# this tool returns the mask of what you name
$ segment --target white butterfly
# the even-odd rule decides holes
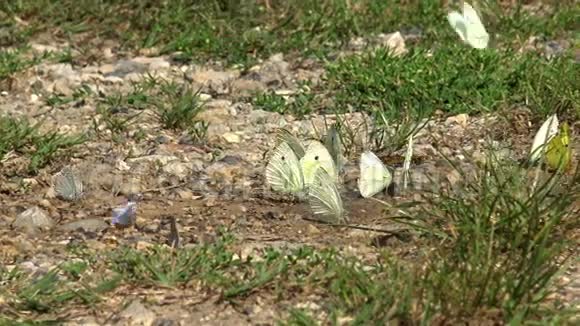
[[[466,2],[464,2],[462,15],[458,11],[453,11],[448,14],[448,20],[452,27],[464,42],[466,42],[473,47],[479,49],[483,49],[487,47],[489,40],[489,36],[477,13],[473,7]]]
[[[53,186],[56,194],[59,198],[70,201],[75,201],[79,199],[84,195],[83,190],[83,183],[79,178],[69,166],[65,167],[53,177]]]
[[[534,163],[538,161],[542,156],[545,147],[548,142],[558,133],[559,129],[559,121],[556,113],[547,119],[542,125],[536,134],[533,142],[530,154],[530,162]]]
[[[328,132],[325,136],[323,141],[324,145],[327,149],[334,161],[334,164],[339,174],[342,170],[344,164],[342,154],[342,143],[341,138],[335,123],[330,127]]]
[[[326,147],[321,143],[317,141],[311,141],[308,146],[305,155],[300,161],[305,185],[308,186],[313,182],[317,169],[321,167],[327,172],[333,182],[338,182],[338,172],[333,159]]]
[[[380,159],[375,154],[370,151],[366,151],[361,154],[360,163],[360,177],[358,181],[358,185],[361,195],[365,198],[371,197],[386,188],[392,182],[392,176],[390,172]]]
[[[304,189],[304,179],[300,162],[295,153],[287,142],[281,142],[274,150],[269,162],[266,167],[266,180],[270,187],[276,191],[294,194],[300,194]]]
[[[323,220],[334,223],[338,223],[346,221],[342,200],[338,189],[333,177],[328,174],[324,168],[320,167],[315,171],[313,181],[309,189],[308,196],[310,206],[314,214],[319,216]]]
[[[126,205],[122,207],[114,208],[113,211],[113,215],[112,224],[120,226],[128,226],[134,224],[136,219],[136,214],[137,206],[136,202],[132,201],[128,201]]]
[[[304,147],[298,138],[296,137],[286,129],[280,128],[276,134],[276,144],[278,145],[284,142],[287,143],[294,152],[299,160],[305,155],[305,151]]]
[[[405,160],[403,166],[403,189],[406,189],[410,178],[409,171],[413,153],[413,135],[412,133],[409,137],[408,141],[407,150],[405,156]]]

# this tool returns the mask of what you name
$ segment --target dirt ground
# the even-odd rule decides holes
[[[354,128],[359,128],[359,144],[348,156],[342,192],[350,223],[379,231],[331,226],[313,222],[308,205],[270,192],[263,180],[268,151],[274,146],[276,128],[286,127],[302,139],[318,138],[335,116],[313,114],[302,119],[254,109],[251,102],[251,91],[269,89],[282,94],[297,94],[299,81],[319,82],[325,71],[317,64],[306,66],[303,62],[277,55],[245,71],[177,62],[171,56],[123,57],[113,53],[98,62],[84,65],[42,62],[1,83],[0,113],[42,122],[41,130],[88,134],[88,141],[60,154],[37,174],[26,172],[30,157],[12,152],[3,159],[0,180],[0,260],[4,266],[24,268],[32,273],[43,271],[76,257],[66,248],[73,244],[83,244],[92,250],[107,251],[124,246],[142,248],[166,244],[169,232],[169,218],[176,218],[181,247],[213,242],[225,228],[236,238],[234,250],[242,257],[263,252],[267,247],[287,250],[305,245],[321,248],[333,248],[369,261],[375,261],[384,249],[404,259],[413,259],[419,243],[388,218],[397,213],[377,201],[361,198],[356,189],[358,155],[366,143],[362,126],[369,118],[361,113],[346,114],[343,119]],[[70,325],[107,324],[202,325],[270,325],[283,316],[286,307],[316,305],[316,298],[295,298],[272,300],[270,293],[259,293],[231,302],[221,301],[218,294],[199,292],[194,288],[123,287],[107,294],[107,300],[94,306],[73,305],[50,317],[69,321]],[[376,197],[393,204],[419,199],[421,192],[461,182],[461,176],[442,158],[444,154],[459,162],[468,171],[475,169],[471,159],[482,159],[489,140],[504,154],[521,160],[525,158],[537,127],[530,122],[531,114],[527,108],[512,108],[510,114],[437,116],[417,135],[412,169],[414,183],[410,191],[390,196],[384,193]],[[167,80],[201,90],[205,110],[197,118],[209,122],[206,143],[193,143],[184,132],[164,129],[151,109],[138,110],[128,104],[111,105],[110,98],[118,94],[129,94],[149,75],[158,80]],[[52,176],[66,165],[73,166],[85,182],[85,196],[77,202],[67,202],[57,198],[52,187]],[[133,194],[139,194],[136,228],[118,229],[111,226],[111,209],[123,204]],[[574,263],[562,277],[572,282],[557,295],[571,306],[579,304],[580,295],[580,269]],[[52,223],[47,227],[17,228],[14,224],[20,213],[37,206]],[[107,125],[107,117],[98,111],[100,107],[113,108],[119,118],[139,114],[123,132],[112,132]],[[404,153],[403,149],[390,153],[378,153],[395,171],[395,179],[398,184]],[[48,105],[46,99],[53,94],[68,98],[84,86],[90,94],[56,106]],[[40,51],[59,46],[36,44],[31,48]],[[577,143],[573,143],[576,163],[580,149]],[[571,125],[577,139],[578,121]]]

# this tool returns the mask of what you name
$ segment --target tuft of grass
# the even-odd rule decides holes
[[[73,102],[81,102],[92,95],[93,95],[93,92],[89,86],[85,84],[81,85],[81,86],[74,90],[73,94],[70,97],[62,96],[58,94],[53,94],[47,97],[45,101],[47,105],[53,107],[57,107]]]
[[[62,324],[62,320],[50,319],[52,320],[34,320],[20,319],[16,320],[0,315],[0,323],[1,325],[12,326],[54,326]]]
[[[377,110],[370,115],[370,121],[364,121],[358,125],[350,125],[345,122],[344,116],[341,112],[336,113],[338,124],[338,131],[342,140],[344,149],[344,153],[347,157],[352,153],[356,152],[362,147],[377,152],[381,152],[392,153],[406,146],[411,135],[415,135],[430,122],[428,118],[413,117],[409,115],[402,116],[397,119],[390,119],[388,112],[381,110]],[[362,140],[361,134],[365,136]]]
[[[465,179],[465,183],[452,191],[443,191],[427,198],[415,220],[401,219],[403,223],[410,225],[420,232],[431,236],[433,242],[423,280],[423,296],[430,299],[424,302],[423,310],[435,312],[458,321],[484,311],[499,311],[501,320],[509,322],[540,319],[547,309],[543,302],[553,289],[552,284],[556,276],[571,255],[568,250],[572,245],[572,234],[580,225],[577,218],[579,211],[573,206],[580,194],[578,173],[568,180],[559,175],[553,175],[547,178],[542,185],[535,188],[527,170],[508,160],[497,161],[492,155],[474,176],[459,169]]]
[[[315,102],[315,95],[307,85],[302,85],[298,93],[290,97],[279,95],[272,91],[263,92],[257,95],[253,98],[253,105],[258,109],[271,112],[276,112],[282,114],[291,114],[299,118],[301,118],[308,114],[312,113],[314,110],[313,105]]]
[[[206,141],[208,127],[208,123],[197,119],[197,115],[203,110],[203,106],[199,99],[198,94],[185,85],[172,81],[168,81],[149,75],[143,79],[132,83],[132,89],[127,93],[117,93],[104,97],[99,104],[97,111],[99,118],[93,120],[93,129],[99,135],[103,129],[110,131],[114,141],[121,142],[124,137],[128,136],[131,127],[137,122],[137,118],[146,110],[152,110],[163,128],[180,131],[186,131],[194,143],[202,143]],[[133,134],[135,138],[142,137],[143,132],[137,132]]]
[[[42,133],[39,131],[40,123],[32,125],[26,118],[14,118],[6,116],[0,116],[0,161],[10,152],[14,152],[24,154],[29,156],[28,173],[37,173],[39,169],[47,165],[55,156],[60,150],[67,149],[85,142],[87,138],[83,135],[63,135],[56,132],[52,132]]]
[[[10,271],[0,270],[0,275],[5,286],[1,292],[4,294],[8,305],[18,310],[31,311],[42,314],[54,311],[72,301],[79,302],[91,306],[100,300],[100,296],[116,287],[120,279],[116,276],[108,277],[98,277],[90,273],[84,264],[78,262],[63,268],[55,268],[40,276],[27,275],[23,272],[16,269]]]
[[[198,96],[199,92],[195,92],[189,87],[172,82],[166,82],[161,85],[159,94],[159,98],[154,101],[153,105],[156,111],[156,114],[164,128],[175,130],[186,130],[195,127],[197,121],[196,117],[203,109]]]
[[[193,144],[205,144],[207,141],[208,132],[209,124],[208,122],[199,120],[201,121],[195,121],[187,130],[187,132]]]
[[[354,108],[369,112],[382,111],[391,119],[400,118],[401,111],[425,116],[437,109],[451,114],[464,113],[491,112],[507,106],[528,104],[538,113],[544,114],[553,110],[554,99],[558,99],[560,110],[575,114],[574,110],[580,106],[580,94],[577,89],[579,68],[569,57],[560,57],[550,60],[539,57],[531,53],[519,54],[509,51],[488,50],[484,51],[469,50],[459,44],[439,49],[430,54],[428,50],[416,48],[404,57],[393,56],[388,50],[380,49],[362,56],[352,56],[328,65],[328,81],[325,86],[335,97],[336,105],[339,110]]]
[[[139,251],[129,248],[124,248],[112,253],[108,260],[111,269],[124,276],[125,280],[131,283],[142,284],[144,283],[168,287],[175,287],[186,284],[194,279],[202,280],[208,284],[224,285],[233,282],[224,275],[224,269],[235,267],[239,265],[239,261],[234,260],[232,253],[226,249],[232,239],[226,236],[211,244],[201,245],[191,249],[174,251],[166,247],[155,247],[144,252]]]
[[[254,97],[252,102],[256,109],[259,109],[270,112],[275,112],[283,114],[286,110],[286,99],[282,96],[275,93],[276,92],[268,91],[270,92],[265,92],[258,94]]]
[[[318,325],[317,320],[306,311],[303,309],[293,309],[289,312],[290,314],[287,320],[279,323],[279,325],[290,326],[305,326]]]
[[[119,109],[119,103],[123,101],[123,96],[113,97],[107,97],[107,103],[103,105],[99,105],[97,108],[97,114],[99,114],[100,119],[93,118],[93,130],[99,135],[101,130],[100,126],[102,122],[105,128],[111,132],[113,140],[117,142],[122,142],[122,135],[127,135],[131,126],[142,112],[143,111],[130,114],[123,112],[128,110]]]
[[[6,79],[16,72],[23,70],[35,64],[40,61],[40,58],[33,58],[31,59],[26,56],[26,49],[21,48],[14,50],[0,50],[0,80]]]
[[[10,77],[15,73],[26,69],[39,63],[44,60],[49,60],[59,62],[64,62],[70,58],[70,53],[66,52],[45,52],[41,54],[33,55],[29,53],[30,49],[26,46],[22,46],[23,43],[19,42],[15,44],[19,47],[12,49],[0,49],[0,81],[11,78]],[[0,45],[1,43],[2,33],[2,28],[0,25]],[[2,17],[0,8],[0,19]]]
[[[29,141],[37,132],[39,125],[40,124],[32,125],[24,118],[13,118],[5,116],[0,116],[0,162],[4,157],[5,155],[11,151],[18,151],[24,148],[28,145]]]
[[[412,273],[392,258],[385,256],[385,262],[368,265],[353,257],[345,257],[332,250],[317,251],[309,247],[300,248],[286,253],[268,248],[262,255],[241,260],[227,249],[227,242],[218,241],[214,244],[203,245],[193,248],[174,251],[165,247],[155,247],[143,252],[127,248],[114,253],[109,262],[112,269],[132,284],[143,284],[177,288],[184,286],[195,286],[199,284],[221,293],[224,300],[238,300],[262,291],[272,292],[277,297],[290,299],[311,295],[321,295],[331,313],[337,317],[354,315],[356,320],[362,323],[373,321],[388,320],[395,317],[410,318],[411,295],[414,283]]]
[[[57,153],[62,150],[69,149],[77,145],[83,144],[88,138],[84,135],[64,135],[57,132],[49,132],[44,134],[39,134],[31,140],[30,149],[32,153],[30,156],[30,161],[28,167],[29,173],[37,173],[39,169],[40,169],[47,165],[55,158]]]

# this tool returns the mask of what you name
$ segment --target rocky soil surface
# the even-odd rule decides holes
[[[332,114],[313,114],[300,118],[256,109],[251,102],[254,93],[268,90],[290,98],[301,91],[302,81],[315,85],[324,79],[324,66],[317,61],[290,58],[277,54],[247,70],[224,68],[218,63],[202,65],[179,61],[177,56],[157,56],[153,54],[125,58],[111,49],[105,49],[103,61],[84,65],[65,63],[42,62],[1,83],[0,112],[15,117],[24,116],[34,122],[42,122],[41,130],[88,135],[88,141],[65,152],[35,175],[26,171],[27,157],[12,152],[3,159],[0,189],[0,260],[10,267],[41,274],[63,261],[74,259],[66,248],[72,244],[83,244],[93,249],[106,251],[121,246],[141,248],[165,244],[170,230],[168,220],[176,218],[182,247],[213,241],[224,228],[236,236],[239,255],[245,257],[269,247],[290,249],[305,244],[320,248],[332,247],[366,259],[376,258],[378,246],[403,255],[413,253],[415,244],[407,239],[380,240],[385,236],[378,232],[333,227],[306,220],[312,216],[307,204],[285,199],[267,189],[264,180],[264,171],[269,151],[274,147],[276,129],[284,127],[302,139],[319,138],[337,117]],[[412,189],[392,197],[382,193],[378,197],[392,204],[412,200],[422,192],[461,182],[462,177],[443,156],[456,161],[468,171],[485,159],[485,150],[491,141],[500,154],[523,159],[527,155],[535,127],[529,124],[529,110],[516,107],[516,114],[471,116],[435,117],[416,137]],[[280,317],[279,306],[290,305],[316,306],[316,298],[305,298],[303,302],[281,302],[274,304],[257,294],[234,306],[193,290],[177,291],[141,288],[140,293],[118,290],[105,304],[107,312],[99,313],[86,308],[70,309],[65,316],[70,325],[110,324],[177,325],[208,324],[215,325],[272,324]],[[121,101],[113,106],[110,101],[120,94],[126,98],[145,84],[149,80],[163,81],[198,91],[204,109],[196,118],[209,124],[204,139],[195,139],[190,132],[165,129],[152,108],[139,109],[134,102]],[[339,117],[357,133],[352,140],[344,179],[343,196],[350,220],[354,224],[396,231],[401,227],[385,218],[385,207],[378,202],[361,198],[356,189],[359,152],[370,145],[367,125],[373,124],[365,113],[350,113]],[[79,202],[67,202],[56,198],[51,177],[65,165],[74,166],[85,183],[85,195]],[[111,209],[122,204],[135,194],[140,194],[136,228],[118,229],[111,226]],[[580,303],[580,270],[574,262],[561,279],[569,284],[554,298],[576,306]],[[400,185],[400,170],[404,156],[404,149],[377,154],[395,170],[395,179]],[[125,131],[111,131],[111,118],[130,119]],[[35,51],[59,50],[60,46],[35,44]],[[59,105],[48,105],[47,100],[55,95],[68,101]],[[404,39],[398,38],[393,46],[403,54]],[[357,55],[356,39],[351,52],[343,55]]]

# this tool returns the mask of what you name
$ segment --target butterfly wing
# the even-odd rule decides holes
[[[542,154],[545,149],[545,145],[558,133],[559,127],[559,122],[556,113],[547,119],[542,125],[536,134],[533,141],[532,148],[530,154],[530,161],[533,163],[537,162],[543,155]]]
[[[276,146],[282,143],[287,143],[294,152],[298,159],[300,159],[305,155],[305,151],[304,147],[298,138],[295,137],[291,132],[284,128],[280,128],[276,134]]]
[[[333,182],[337,182],[338,178],[337,170],[331,155],[323,144],[317,141],[312,141],[308,147],[304,157],[300,161],[304,178],[305,185],[309,185],[313,182],[317,168],[322,167],[330,175]]]
[[[112,224],[116,225],[125,226],[129,226],[135,222],[136,208],[136,203],[132,202],[128,202],[126,206],[122,207],[114,208],[113,211],[113,217]]]
[[[276,191],[288,193],[297,194],[304,189],[304,181],[301,168],[300,163],[294,151],[293,151],[288,143],[282,141],[275,149],[271,158],[266,167],[266,180],[270,187]]]
[[[375,154],[370,151],[367,151],[361,154],[360,165],[360,177],[358,181],[358,185],[361,195],[365,198],[371,197],[386,188],[392,182],[392,175],[380,159]]]
[[[63,198],[61,199],[72,201],[77,200],[82,197],[83,193],[83,186],[82,182],[79,177],[78,178],[70,167],[65,167],[54,176],[53,183],[54,189],[58,197]]]
[[[567,123],[563,123],[560,131],[558,135],[552,138],[548,143],[546,150],[546,163],[551,169],[556,170],[565,170],[569,166],[571,158],[571,150],[569,144],[569,128]]]
[[[341,222],[345,221],[343,203],[338,188],[330,175],[322,168],[318,168],[315,173],[313,181],[308,193],[308,197],[311,209],[315,215],[320,217],[324,220],[335,223]]]
[[[72,179],[73,180],[71,180],[74,185],[75,193],[75,198],[81,198],[84,194],[84,187],[82,181],[79,176],[78,176],[74,174],[71,175]]]
[[[463,15],[455,11],[449,13],[447,17],[449,22],[451,26],[459,36],[460,37],[462,41],[466,41],[467,35],[467,27]]]
[[[463,14],[464,21],[466,28],[466,41],[473,47],[479,49],[483,49],[487,47],[489,40],[489,35],[486,30],[477,12],[471,5],[464,1]]]
[[[335,123],[330,128],[327,134],[324,138],[324,146],[326,147],[334,162],[334,166],[336,167],[338,171],[341,171],[343,166],[342,157],[342,144],[341,140],[340,135]]]
[[[130,224],[130,221],[127,212],[126,208],[122,207],[117,207],[119,208],[113,208],[113,211],[112,216],[113,214],[112,224],[117,225],[123,225],[125,226]]]

